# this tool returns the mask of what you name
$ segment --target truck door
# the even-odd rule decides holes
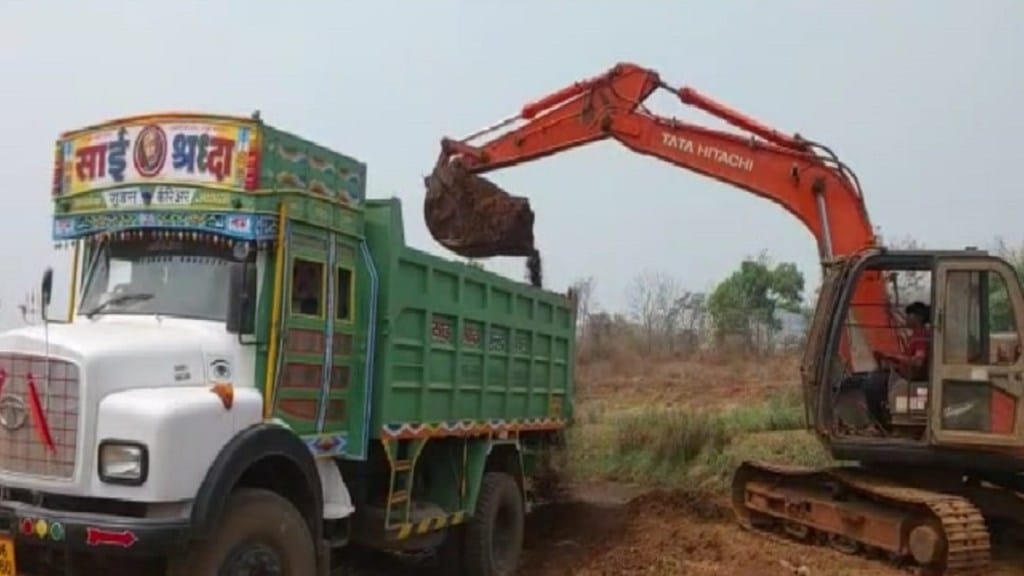
[[[319,420],[322,406],[322,393],[329,366],[328,341],[330,315],[328,309],[328,282],[331,268],[328,238],[324,231],[298,222],[289,222],[286,247],[284,289],[282,296],[282,341],[279,373],[274,414],[286,422],[296,433],[305,436],[320,432]]]
[[[284,330],[279,382],[274,414],[285,421],[302,436],[315,454],[364,457],[368,433],[366,416],[367,408],[366,366],[368,333],[367,327],[371,319],[371,304],[358,296],[357,288],[367,266],[355,241],[338,234],[292,222],[288,232],[287,278],[283,304]],[[366,290],[376,289],[369,282]]]
[[[1024,301],[1019,280],[1013,269],[1001,260],[974,257],[939,260],[935,275],[931,372],[930,422],[934,442],[941,444],[978,444],[1015,446],[1024,445],[1024,432],[1021,425],[1024,412],[1024,360],[1020,353],[1020,328],[1024,323]]]

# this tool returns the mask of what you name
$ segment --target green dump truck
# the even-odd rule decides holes
[[[512,574],[521,550],[524,518],[536,477],[571,419],[575,314],[573,299],[413,249],[404,241],[401,205],[397,199],[367,200],[365,164],[252,119],[186,113],[124,118],[66,133],[57,141],[52,189],[54,240],[73,253],[68,316],[0,334],[0,574],[64,574],[68,564],[149,566],[172,575],[278,574],[293,576],[327,575],[331,550],[353,542],[390,550],[440,550],[461,573],[483,576]],[[50,304],[52,273],[43,280],[44,303]]]

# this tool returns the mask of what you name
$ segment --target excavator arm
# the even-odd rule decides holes
[[[855,175],[827,148],[796,135],[788,136],[709,98],[690,88],[673,88],[662,81],[657,72],[624,62],[599,76],[583,80],[524,107],[519,114],[461,140],[444,139],[435,170],[426,180],[425,217],[433,238],[450,250],[466,257],[513,256],[538,256],[533,237],[533,215],[527,199],[511,195],[480,175],[487,172],[534,160],[609,138],[640,154],[644,154],[737,187],[778,204],[799,219],[816,238],[822,262],[870,248],[877,243]],[[747,135],[737,135],[655,115],[644,109],[643,102],[659,89],[671,91],[682,101],[745,131]],[[884,283],[880,277],[862,283],[854,300],[860,325],[891,326]],[[882,335],[871,337],[873,349],[894,350],[898,347],[890,330],[867,330]]]
[[[848,254],[875,244],[874,235],[855,176],[833,155],[820,155],[814,149],[828,150],[796,136],[785,135],[708,98],[690,88],[675,89],[663,83],[656,72],[630,64],[619,64],[603,75],[580,82],[524,107],[520,114],[460,141],[444,138],[437,168],[427,180],[427,221],[435,238],[445,247],[464,256],[528,255],[532,249],[532,216],[515,218],[530,209],[525,199],[508,196],[491,183],[473,176],[537,159],[610,138],[641,154],[648,155],[743,189],[781,205],[799,219],[818,240],[820,254],[825,258]],[[642,105],[659,87],[673,92],[681,100],[750,133],[749,138],[649,114]],[[481,210],[494,210],[502,195],[511,201],[503,205],[505,221],[495,228],[493,218],[479,218]],[[482,144],[474,145],[472,141],[494,134],[521,120],[526,124],[503,131]],[[489,226],[476,227],[473,221],[486,220]],[[528,221],[530,231],[514,229]],[[457,211],[460,218],[444,218]]]

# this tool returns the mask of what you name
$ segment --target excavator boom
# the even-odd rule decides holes
[[[464,257],[527,256],[533,284],[540,285],[540,258],[533,233],[534,215],[527,198],[511,195],[481,175],[488,172],[545,157],[609,138],[640,154],[651,156],[750,192],[778,204],[799,219],[816,239],[822,261],[855,253],[878,244],[855,175],[829,149],[796,135],[788,136],[688,87],[674,88],[663,82],[655,71],[624,62],[601,75],[580,81],[525,106],[518,114],[460,140],[445,138],[432,174],[426,178],[425,219],[432,236],[444,247]],[[854,299],[859,333],[843,347],[853,347],[862,362],[872,363],[871,350],[900,351],[900,345],[886,304],[887,294],[881,277],[863,283]],[[746,132],[743,136],[652,114],[643,105],[658,88],[673,92],[682,102],[702,110]]]
[[[815,154],[816,145],[797,136],[786,135],[707,97],[688,87],[677,89],[664,84],[656,72],[631,64],[619,64],[603,75],[578,82],[524,107],[517,115],[462,140],[444,139],[435,170],[426,180],[425,216],[431,233],[444,247],[466,257],[517,256],[534,254],[533,214],[527,199],[511,195],[480,176],[487,172],[531,161],[611,137],[639,154],[649,155],[743,189],[777,203],[798,217],[817,239],[823,258],[851,253],[875,244],[874,234],[855,177],[833,156]],[[659,88],[673,92],[682,101],[707,112],[750,134],[741,136],[649,114],[642,104]],[[490,139],[479,145],[473,142],[486,137]]]

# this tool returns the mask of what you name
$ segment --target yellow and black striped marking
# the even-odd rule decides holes
[[[461,511],[450,515],[426,519],[417,523],[407,523],[400,525],[396,531],[395,536],[396,540],[405,540],[412,536],[416,536],[447,528],[447,527],[462,524],[465,520],[465,513]]]

